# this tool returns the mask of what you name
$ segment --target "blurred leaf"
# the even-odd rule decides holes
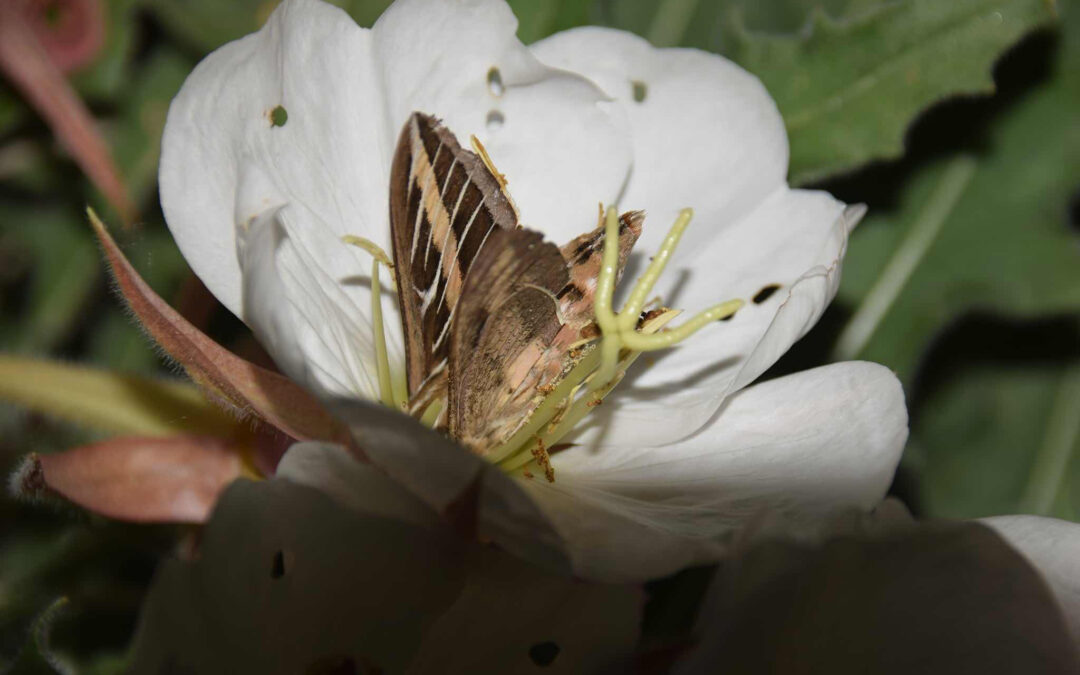
[[[193,61],[167,45],[156,48],[141,64],[122,102],[121,114],[110,130],[114,152],[135,203],[144,204],[151,198],[156,202],[156,183],[161,137],[169,104],[194,66]]]
[[[18,657],[5,672],[30,675],[70,675],[73,671],[58,660],[51,650],[49,640],[51,628],[58,615],[64,610],[68,603],[67,598],[59,598],[40,613],[33,623],[25,645]]]
[[[387,7],[389,7],[393,0],[327,0],[332,4],[339,6],[349,13],[360,26],[371,27]]]
[[[863,358],[885,363],[910,383],[921,355],[934,335],[958,314],[975,309],[1020,317],[1080,311],[1080,248],[1068,222],[1068,203],[1080,180],[1080,130],[1074,114],[1080,107],[1080,31],[1067,30],[1063,58],[1058,62],[1056,75],[1001,112],[989,134],[985,150],[972,160],[956,159],[936,164],[920,172],[905,190],[898,211],[873,213],[852,236],[838,298],[858,308],[839,340],[839,358]]]
[[[878,159],[896,157],[903,153],[903,134],[918,112],[940,99],[962,93],[992,92],[991,66],[1003,50],[1028,31],[1053,19],[1052,7],[1044,0],[908,0],[887,5],[847,21],[833,20],[820,11],[814,13],[808,31],[796,36],[770,36],[739,31],[730,53],[735,60],[762,79],[784,115],[791,145],[790,178],[794,183],[804,183]]]
[[[48,126],[55,139],[127,223],[134,218],[134,207],[92,113],[60,68],[60,64],[50,53],[34,28],[32,15],[23,10],[22,4],[0,3],[0,70]]]
[[[128,84],[127,66],[135,51],[136,23],[135,0],[99,0],[105,14],[105,34],[102,48],[90,63],[70,74],[70,82],[81,95],[95,99],[107,99],[115,96]],[[30,111],[19,96],[12,90],[6,81],[0,80],[0,136],[30,117]],[[44,7],[47,3],[37,3]]]
[[[553,33],[573,27],[592,23],[594,18],[593,2],[578,0],[546,0],[540,3],[533,0],[507,0],[519,21],[518,38],[528,45]]]
[[[700,641],[674,671],[673,675],[713,672],[806,674],[813,673],[939,674],[1003,672],[1080,673],[1064,616],[1040,572],[1000,535],[980,523],[909,523],[873,524],[863,530],[836,534],[816,545],[782,539],[745,546],[720,567],[699,620]]]
[[[135,52],[137,17],[135,0],[100,0],[105,13],[105,35],[102,49],[90,65],[71,74],[72,85],[84,96],[91,99],[116,97],[129,86],[128,65]]]
[[[954,368],[922,402],[907,459],[920,470],[923,504],[929,513],[949,517],[978,517],[1003,514],[1030,513],[1080,521],[1080,408],[1080,361],[1064,369],[1052,360],[1003,363],[998,359],[964,364],[962,368]]]
[[[750,30],[768,33],[793,33],[804,27],[811,12],[820,9],[833,18],[845,19],[854,17],[884,5],[887,0],[665,0],[597,0],[601,19],[604,23],[648,37],[658,46],[690,46],[730,56],[732,33],[729,26],[737,18]]]
[[[101,274],[98,254],[83,224],[60,208],[33,206],[5,202],[0,204],[0,214],[11,238],[4,242],[4,247],[18,250],[14,254],[25,258],[23,263],[29,266],[29,284],[26,297],[26,310],[17,320],[12,316],[0,336],[4,350],[39,353],[48,352],[69,336]],[[4,315],[7,319],[9,310],[5,308]]]
[[[186,382],[148,378],[50,361],[0,355],[0,398],[67,421],[110,433],[161,436],[184,433],[200,433],[229,437],[237,425],[234,419],[206,400],[193,384]]]
[[[252,32],[259,28],[278,2],[274,0],[231,0],[224,2],[217,0],[139,0],[151,9],[166,28],[177,37],[202,53],[208,52],[230,41]]]
[[[5,135],[12,129],[23,122],[27,117],[29,113],[28,109],[5,81],[0,81],[0,135]]]

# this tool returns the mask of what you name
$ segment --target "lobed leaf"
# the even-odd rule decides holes
[[[1054,3],[1042,0],[907,0],[884,5],[846,20],[832,20],[822,11],[813,12],[807,28],[798,35],[782,36],[749,33],[736,26],[730,56],[761,79],[783,113],[791,145],[790,178],[793,183],[805,183],[860,166],[871,160],[894,158],[904,153],[903,136],[910,122],[926,107],[950,95],[994,92],[991,68],[1000,53],[1028,32],[1055,19]]]
[[[956,316],[975,310],[1025,317],[1080,311],[1080,283],[1076,283],[1080,260],[1076,233],[1069,228],[1069,203],[1080,180],[1080,130],[1074,117],[1080,102],[1080,30],[1070,30],[1056,75],[1002,113],[979,154],[949,159],[927,167],[917,175],[904,192],[898,210],[873,212],[851,238],[838,298],[858,309],[839,341],[838,358],[863,358],[887,364],[910,384],[917,365],[931,339]]]

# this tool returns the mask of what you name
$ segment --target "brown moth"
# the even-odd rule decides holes
[[[433,402],[446,402],[440,418],[451,436],[481,456],[508,440],[581,357],[574,347],[598,334],[593,319],[593,297],[604,245],[604,227],[582,235],[560,248],[543,240],[542,234],[522,228],[502,176],[495,172],[488,158],[462,148],[454,135],[433,116],[413,112],[400,134],[391,169],[390,220],[396,279],[406,345],[406,369],[410,412],[421,416]],[[643,214],[633,211],[620,217],[619,272],[640,234]]]

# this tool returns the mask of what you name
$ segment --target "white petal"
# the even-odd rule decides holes
[[[638,250],[651,251],[661,240],[680,208],[693,207],[698,216],[685,237],[685,246],[690,251],[754,209],[768,195],[785,183],[788,155],[787,138],[779,111],[760,82],[752,75],[720,56],[693,49],[658,49],[631,33],[589,26],[557,34],[534,45],[533,52],[547,64],[581,73],[595,81],[625,108],[633,136],[634,169],[619,207],[626,209],[645,209],[649,216]],[[635,100],[635,86],[645,95],[642,101]]]
[[[378,391],[373,353],[371,324],[363,314],[342,312],[341,305],[349,303],[342,288],[326,279],[318,266],[290,233],[295,231],[295,207],[288,205],[259,215],[239,230],[237,246],[243,277],[243,311],[247,321],[282,371],[323,396],[342,396],[375,397]]]
[[[578,75],[546,67],[515,37],[517,22],[509,7],[500,0],[400,0],[388,9],[374,26],[376,57],[383,68],[390,132],[396,136],[409,113],[416,110],[437,114],[467,147],[469,135],[476,135],[489,151],[496,166],[508,178],[510,191],[526,225],[545,233],[558,244],[595,227],[597,203],[614,201],[624,184],[630,167],[631,151],[622,109],[607,102],[606,94]],[[498,86],[488,79],[498,72]]]
[[[395,4],[372,32],[359,28],[341,10],[314,0],[290,0],[279,7],[261,31],[217,50],[196,68],[172,104],[164,136],[160,178],[163,209],[178,244],[195,271],[224,304],[252,325],[264,323],[247,312],[264,303],[242,300],[243,289],[233,230],[287,204],[281,221],[294,261],[280,271],[283,287],[294,298],[307,295],[311,314],[342,315],[332,323],[358,323],[362,336],[320,335],[302,340],[299,354],[315,362],[316,381],[329,392],[372,395],[371,332],[364,319],[370,307],[369,256],[339,241],[344,233],[365,236],[388,250],[388,172],[399,129],[413,108],[441,115],[465,143],[470,132],[483,137],[502,170],[510,175],[525,217],[539,226],[552,222],[579,232],[593,225],[596,200],[614,198],[629,169],[629,143],[617,109],[605,108],[603,94],[585,79],[541,66],[514,36],[514,19],[502,3],[413,0]],[[402,339],[394,298],[386,294],[384,312],[392,360],[402,363]],[[505,90],[497,99],[487,92],[490,67],[499,67]],[[497,108],[505,121],[502,128],[489,134],[484,125],[489,112]],[[270,118],[279,105],[288,113],[287,122],[276,127]],[[291,354],[273,354],[289,370]],[[356,353],[336,351],[360,346]]]
[[[704,430],[678,443],[664,447],[607,446],[597,449],[577,445],[554,455],[555,484],[534,479],[528,487],[569,548],[574,566],[616,579],[643,578],[671,572],[687,564],[714,558],[721,536],[768,512],[797,524],[811,525],[843,507],[871,508],[881,499],[889,485],[907,435],[907,416],[900,383],[888,369],[873,363],[852,362],[835,364],[761,383],[732,396]]]
[[[631,368],[629,375],[577,433],[576,441],[583,443],[654,445],[673,442],[697,431],[732,393],[753,381],[813,327],[836,292],[848,230],[862,209],[848,209],[825,193],[780,189],[739,223],[718,233],[714,240],[697,251],[685,280],[676,275],[671,282],[682,288],[663,295],[666,303],[689,308],[689,313],[726,299],[741,298],[747,303],[731,320],[707,326],[674,349],[645,355]],[[764,288],[778,285],[778,289],[760,304],[752,301]]]
[[[1080,524],[1052,518],[1021,515],[1013,515],[980,519],[983,523],[993,528],[1022,553],[1039,570],[1050,587],[1064,614],[1074,643],[1080,647]]]
[[[234,243],[234,224],[244,222],[269,208],[287,203],[295,205],[304,246],[314,251],[324,271],[335,280],[368,270],[368,257],[343,245],[336,237],[349,232],[386,243],[386,161],[393,141],[384,134],[379,78],[372,62],[370,32],[360,29],[342,10],[314,0],[291,0],[278,7],[261,31],[216,50],[194,70],[171,105],[164,135],[160,169],[161,199],[167,221],[185,257],[214,294],[235,313],[242,316],[240,273]],[[280,105],[289,115],[283,127],[273,125],[270,113]],[[352,289],[356,306],[364,307],[363,294]],[[257,181],[245,175],[250,165],[257,169]]]
[[[342,505],[359,513],[421,526],[436,528],[440,526],[440,520],[435,512],[372,465],[357,460],[342,447],[324,443],[306,442],[292,445],[277,466],[275,478],[287,480],[318,489]]]
[[[788,149],[782,118],[766,90],[756,78],[722,57],[691,49],[656,49],[639,37],[611,29],[583,28],[560,33],[533,46],[534,52],[547,63],[584,73],[617,99],[627,112],[634,142],[634,170],[619,207],[647,210],[647,221],[627,278],[653,253],[681,208],[693,207],[694,220],[655,291],[666,305],[694,311],[737,297],[749,303],[731,322],[707,329],[679,348],[657,356],[655,366],[633,374],[594,423],[613,434],[607,442],[668,442],[696,430],[730,393],[754,380],[814,324],[836,291],[846,231],[855,223],[841,221],[844,206],[826,193],[790,190],[785,183]],[[750,302],[765,286],[781,286],[766,303]],[[626,425],[608,419],[617,412],[621,418],[645,420],[648,424]],[[655,399],[663,399],[666,412],[651,406]],[[655,423],[672,415],[677,417],[667,424]]]

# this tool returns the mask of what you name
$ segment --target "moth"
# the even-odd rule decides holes
[[[395,272],[406,348],[406,370],[410,413],[419,416],[433,404],[443,404],[437,425],[474,453],[483,455],[510,439],[581,357],[584,345],[600,334],[593,320],[593,298],[604,246],[604,228],[600,226],[560,247],[545,241],[540,233],[523,228],[503,176],[497,172],[482,146],[473,138],[477,153],[463,148],[453,133],[432,116],[415,111],[402,128],[393,158],[390,185],[390,223]],[[620,217],[618,248],[620,273],[641,231],[644,214],[630,211]]]

